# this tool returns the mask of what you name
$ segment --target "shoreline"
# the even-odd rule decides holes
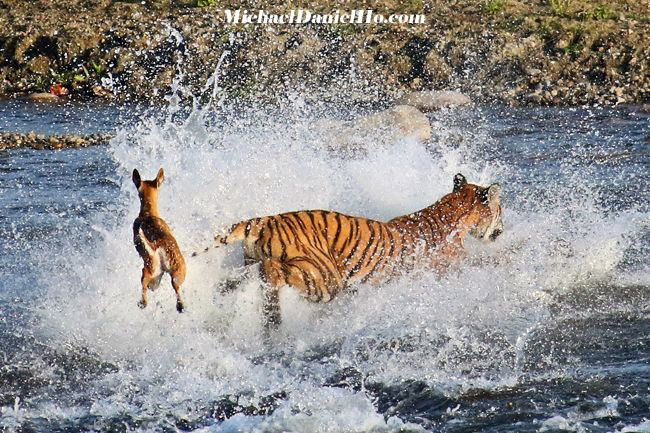
[[[223,0],[198,4],[196,0],[147,0],[140,2],[98,0],[92,8],[83,0],[22,2],[18,0],[0,0],[0,60],[0,97],[49,92],[52,86],[60,85],[76,100],[111,100],[122,102],[161,101],[175,82],[198,95],[215,72],[220,59],[224,59],[218,74],[218,96],[267,103],[295,93],[318,99],[367,103],[372,100],[396,100],[405,92],[417,90],[458,90],[480,103],[500,103],[513,106],[575,106],[595,104],[650,103],[650,13],[644,0],[629,0],[607,5],[589,0],[548,1],[529,4],[516,0],[456,1],[452,3],[428,3],[416,0],[398,5],[379,2],[372,8],[378,13],[424,13],[427,19],[426,25],[388,25],[318,24],[282,25],[225,24],[218,21],[224,9],[264,10],[271,14],[288,12],[281,6],[264,2],[249,5]],[[332,3],[313,3],[309,8],[314,14],[352,7],[341,1]]]

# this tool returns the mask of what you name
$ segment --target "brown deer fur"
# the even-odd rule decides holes
[[[182,313],[184,306],[180,293],[180,289],[186,277],[186,265],[177,243],[169,227],[159,215],[157,207],[158,190],[164,179],[164,173],[162,167],[154,180],[142,180],[138,171],[134,169],[132,179],[138,191],[140,202],[140,212],[133,225],[133,235],[136,249],[144,261],[141,280],[142,290],[142,297],[138,304],[140,308],[145,308],[147,304],[147,289],[152,290],[157,289],[164,273],[168,273],[171,277],[171,282],[177,297],[177,311]]]

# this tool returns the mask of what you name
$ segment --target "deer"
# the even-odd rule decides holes
[[[161,167],[154,180],[142,180],[138,170],[134,169],[132,175],[133,182],[138,192],[140,203],[140,212],[133,224],[133,236],[135,247],[144,262],[141,279],[142,294],[138,306],[144,309],[147,305],[147,290],[155,291],[159,286],[164,273],[170,274],[171,282],[177,298],[176,309],[180,314],[184,309],[184,303],[181,297],[180,290],[186,276],[186,266],[184,258],[168,224],[160,217],[157,205],[158,191],[164,179],[164,171]]]

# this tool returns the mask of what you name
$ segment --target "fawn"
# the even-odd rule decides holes
[[[138,171],[134,169],[132,179],[138,191],[140,202],[140,212],[133,225],[134,242],[136,249],[144,261],[141,280],[142,290],[142,297],[138,304],[139,308],[145,308],[147,304],[147,289],[152,290],[157,289],[164,273],[170,274],[172,285],[176,293],[177,299],[176,309],[179,313],[183,311],[184,305],[180,293],[180,288],[186,277],[186,265],[177,243],[169,227],[159,215],[157,207],[158,190],[164,179],[164,173],[162,167],[154,180],[142,180]]]

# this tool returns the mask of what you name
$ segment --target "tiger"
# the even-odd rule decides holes
[[[441,274],[464,254],[464,241],[468,233],[481,240],[494,241],[503,231],[499,184],[492,184],[486,187],[468,183],[464,175],[457,173],[453,179],[453,190],[432,205],[416,212],[394,218],[386,222],[346,215],[340,212],[320,210],[303,210],[245,220],[233,225],[225,235],[215,235],[212,248],[242,241],[246,264],[260,263],[260,275],[263,282],[263,316],[265,328],[276,328],[281,322],[279,299],[279,288],[290,285],[310,301],[327,303],[344,289],[355,283],[377,284],[418,268],[430,269]]]

